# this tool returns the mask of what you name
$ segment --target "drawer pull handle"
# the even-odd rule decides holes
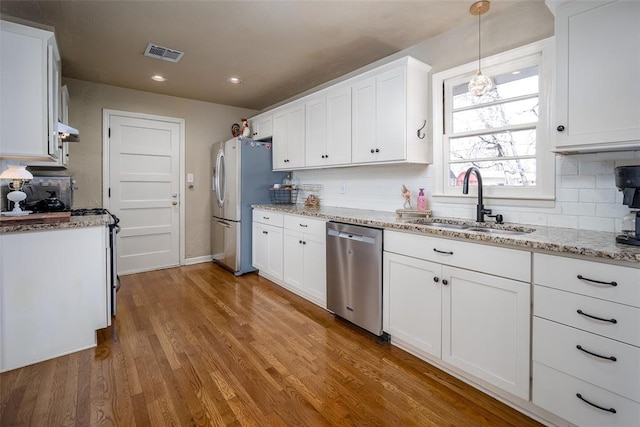
[[[306,228],[309,226],[306,224],[299,224],[301,228],[302,227]]]
[[[451,251],[442,251],[435,248],[433,248],[433,251],[441,254],[453,255],[454,253]]]
[[[588,401],[589,400],[584,399],[580,393],[577,393],[576,395],[579,399],[592,406],[603,411],[610,412],[614,414],[618,412],[613,408],[605,408]]]
[[[580,345],[576,345],[576,348],[581,351],[593,356],[596,357],[613,361],[617,361],[617,358],[614,356],[603,356],[592,352],[585,349]]]
[[[263,234],[268,234],[268,232],[266,231],[262,231]]]
[[[578,309],[577,312],[578,314],[597,320],[605,322],[609,322],[613,324],[617,324],[617,320],[614,318],[608,319],[602,318],[595,316],[589,314],[584,312],[580,309]]]
[[[269,217],[263,216],[263,219],[268,220],[269,220]]]
[[[613,281],[609,282],[601,281],[587,278],[579,274],[577,277],[578,279],[594,283],[612,286],[614,287],[617,286],[617,282]]]

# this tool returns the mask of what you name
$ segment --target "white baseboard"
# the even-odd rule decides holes
[[[211,262],[213,258],[211,254],[206,256],[202,256],[198,257],[188,258],[184,260],[184,265],[190,265],[208,262]]]

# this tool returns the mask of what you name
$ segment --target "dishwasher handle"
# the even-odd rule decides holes
[[[331,229],[328,229],[328,236],[336,238],[346,239],[361,242],[369,244],[376,244],[376,239],[372,237],[366,236],[360,234],[344,232]]]

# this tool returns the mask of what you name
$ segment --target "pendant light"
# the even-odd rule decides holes
[[[470,14],[478,17],[478,71],[477,75],[473,77],[469,83],[468,88],[469,92],[476,96],[483,96],[492,88],[493,84],[491,79],[481,73],[480,60],[481,62],[481,44],[480,40],[481,30],[480,24],[481,20],[480,17],[490,9],[490,2],[487,0],[481,0],[472,4],[470,8]]]

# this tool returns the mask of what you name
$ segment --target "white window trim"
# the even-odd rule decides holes
[[[546,202],[555,200],[555,154],[551,151],[553,147],[552,134],[550,130],[552,105],[555,79],[554,74],[555,53],[553,37],[546,39],[482,59],[483,70],[540,55],[539,76],[539,119],[536,132],[537,140],[536,157],[538,165],[537,184],[535,187],[514,187],[510,188],[489,186],[484,187],[484,198],[498,200],[503,205],[535,205],[537,201]],[[454,189],[448,187],[448,171],[445,171],[445,164],[448,164],[447,153],[443,151],[444,96],[443,89],[446,81],[461,80],[470,80],[477,72],[478,63],[476,61],[437,73],[432,76],[433,141],[435,176],[434,197],[441,198],[443,202],[476,198],[475,190],[471,190],[469,195],[454,193]]]

